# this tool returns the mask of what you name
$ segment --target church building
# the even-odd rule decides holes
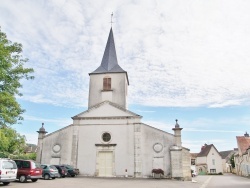
[[[38,133],[38,142],[37,157],[36,161],[43,164],[69,164],[79,169],[82,176],[103,177],[136,177],[143,178],[152,177],[152,169],[160,169],[164,171],[164,177],[185,180],[191,180],[190,159],[189,149],[182,147],[181,138],[181,129],[177,120],[173,130],[173,134],[161,130],[141,122],[143,117],[127,109],[127,97],[129,82],[128,73],[119,66],[116,54],[113,32],[111,27],[101,64],[96,70],[90,73],[88,108],[87,110],[72,117],[73,123],[63,128],[51,133],[47,134],[43,124]]]

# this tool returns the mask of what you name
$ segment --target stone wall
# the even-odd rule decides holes
[[[171,166],[172,174],[171,172],[172,178],[180,180],[184,179],[183,178],[183,172],[182,155],[182,148],[176,147],[178,146],[173,146],[173,148],[172,146],[170,150],[171,156]]]
[[[191,160],[190,153],[189,149],[183,148],[182,151],[182,156],[183,172],[183,176],[184,180],[189,180],[193,179],[191,177]]]

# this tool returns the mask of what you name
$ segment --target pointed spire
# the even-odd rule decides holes
[[[111,27],[108,39],[104,53],[101,64],[96,70],[89,74],[102,73],[107,73],[109,72],[114,73],[118,73],[122,72],[126,73],[118,64],[116,52],[115,47],[114,39],[113,34],[112,27]]]

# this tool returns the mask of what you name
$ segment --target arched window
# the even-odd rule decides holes
[[[111,90],[111,78],[110,77],[107,77],[103,78],[103,90]]]

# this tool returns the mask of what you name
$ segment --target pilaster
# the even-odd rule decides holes
[[[142,175],[142,164],[141,143],[141,124],[135,124],[134,127],[134,176],[137,177],[141,177]]]

